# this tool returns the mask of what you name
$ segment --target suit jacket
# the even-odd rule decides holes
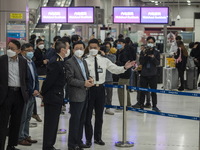
[[[87,93],[87,89],[84,85],[85,83],[85,79],[82,73],[82,71],[74,55],[73,57],[66,61],[66,65],[65,63],[66,69],[67,82],[69,89],[69,100],[72,102],[82,102],[86,100]],[[84,63],[87,79],[89,79],[89,73],[87,65],[85,60],[83,60],[83,65]]]
[[[66,75],[65,71],[64,62],[58,54],[54,55],[56,56],[53,56],[49,63],[47,67],[47,74],[46,79],[43,83],[43,85],[41,91],[41,95],[42,93],[44,103],[46,103],[54,105],[61,105],[63,104],[64,94],[64,86],[66,82]]]
[[[8,90],[8,56],[6,55],[4,55],[0,57],[0,66],[1,70],[0,77],[0,105],[3,104],[6,99],[7,96],[9,91]],[[27,102],[28,98],[29,100],[28,91],[28,85],[27,87],[28,82],[28,78],[27,69],[28,69],[27,62],[23,57],[19,56],[18,55],[19,63],[19,70],[20,80],[21,90],[24,102]]]

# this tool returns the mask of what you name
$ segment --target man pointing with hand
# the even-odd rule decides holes
[[[94,138],[94,143],[98,144],[99,145],[105,145],[105,144],[102,140],[102,131],[103,117],[103,113],[105,101],[105,89],[103,85],[105,83],[106,71],[107,70],[114,74],[120,74],[125,72],[126,70],[135,65],[135,61],[129,61],[124,65],[126,66],[118,66],[113,63],[108,59],[100,55],[97,54],[100,50],[99,43],[97,39],[91,39],[88,44],[89,52],[89,56],[86,60],[89,70],[90,75],[94,80],[94,86],[90,88],[90,93],[86,118],[85,130],[86,140],[86,144],[89,148],[90,147],[92,143],[93,129],[91,121],[92,117],[93,109],[95,110],[95,117]]]

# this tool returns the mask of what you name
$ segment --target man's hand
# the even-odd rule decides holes
[[[92,81],[90,80],[86,80],[85,83],[85,87],[89,87],[87,88],[94,86],[94,84],[90,82]]]
[[[94,79],[91,77],[89,77],[89,80],[91,84],[94,84]]]
[[[34,91],[33,96],[37,96],[40,95],[39,91],[35,90]]]
[[[43,64],[47,64],[48,63],[48,59],[44,59],[46,60],[43,60]]]
[[[136,61],[130,61],[126,62],[126,63],[124,67],[125,69],[129,69],[130,68],[136,64]]]

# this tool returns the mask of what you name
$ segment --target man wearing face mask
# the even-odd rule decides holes
[[[7,149],[5,150],[19,150],[13,146],[17,146],[18,142],[19,131],[20,127],[22,114],[24,106],[24,102],[25,104],[29,98],[28,93],[28,79],[27,70],[28,66],[27,65],[27,61],[19,55],[21,46],[18,40],[12,40],[8,43],[8,47],[7,54],[0,57],[0,65],[1,69],[0,80],[0,150],[4,150],[5,143],[7,132],[7,128],[9,128],[8,143]]]
[[[88,148],[90,147],[84,144],[83,144],[82,140],[83,130],[83,126],[85,123],[86,113],[88,102],[88,96],[89,88],[93,86],[93,79],[89,77],[89,73],[87,65],[85,61],[82,57],[84,53],[85,49],[85,45],[82,41],[78,41],[73,44],[73,51],[74,55],[70,59],[66,61],[66,69],[67,81],[69,89],[70,110],[71,116],[69,121],[69,125],[68,146],[68,150],[80,150],[83,148]]]
[[[129,49],[125,49],[125,40],[123,39],[119,39],[117,44],[117,48],[118,50],[116,54],[117,59],[116,60],[116,65],[120,66],[124,66],[126,63],[126,62],[130,60],[129,57]],[[124,85],[124,84],[128,86],[130,82],[131,70],[132,69],[129,69],[127,70],[123,73],[119,74],[119,78],[118,83],[120,85]],[[120,105],[121,106],[123,106],[124,98],[124,90],[122,89],[117,89],[118,93],[118,97]],[[131,106],[130,92],[131,91],[127,90],[127,106]]]
[[[46,65],[47,65],[49,60],[45,58],[46,52],[46,50],[44,46],[44,41],[41,39],[37,39],[36,42],[37,47],[34,53],[34,55],[33,59],[36,66],[38,75],[46,75]]]
[[[145,88],[157,89],[157,67],[160,63],[160,53],[155,48],[155,38],[150,36],[147,39],[147,45],[144,51],[140,53],[140,56],[139,61],[142,66],[141,74],[140,79],[140,87]],[[145,96],[145,91],[141,91],[140,100],[137,104],[132,106],[132,107],[136,108],[140,108],[142,109],[144,108]],[[161,112],[160,111],[157,107],[157,94],[153,92],[151,92],[152,99],[152,103],[153,105],[152,110],[153,110],[157,112]]]
[[[62,41],[57,41],[55,45],[55,49],[57,54],[50,60],[48,65],[47,68],[47,74],[46,79],[43,83],[41,93],[43,97],[44,105],[44,124],[43,145],[43,150],[55,150],[54,145],[56,141],[57,130],[58,130],[59,117],[63,103],[64,95],[64,91],[63,89],[66,82],[66,76],[64,62],[64,57],[65,59],[67,52],[68,54],[69,45],[66,45],[66,43]]]
[[[106,70],[107,70],[114,74],[119,74],[124,72],[135,64],[135,62],[131,62],[129,61],[123,66],[118,66],[113,63],[108,59],[100,55],[98,55],[99,49],[100,51],[100,46],[97,39],[93,39],[89,41],[88,45],[89,51],[89,55],[86,59],[87,64],[89,69],[90,76],[94,79],[94,86],[90,88],[90,93],[86,118],[85,130],[86,140],[86,145],[90,147],[92,143],[93,129],[91,120],[92,118],[93,108],[95,111],[95,117],[94,138],[94,143],[98,144],[99,145],[105,145],[105,144],[102,140],[102,133],[103,117],[103,113],[105,101],[105,89],[103,85],[105,83],[106,75]]]
[[[105,47],[103,50],[100,51],[103,51],[102,55],[107,58],[113,63],[117,62],[116,61],[116,56],[112,54],[109,53],[111,48],[111,44],[110,42],[106,42],[104,43]],[[113,88],[105,87],[105,105],[112,105],[112,98],[113,92]],[[113,80],[112,73],[108,71],[106,71],[106,80],[105,84],[113,84]],[[114,112],[111,111],[110,108],[106,108],[105,113],[105,114],[114,115]]]
[[[33,46],[29,43],[25,43],[27,44],[22,45],[21,52],[22,57],[27,60],[28,64],[28,71],[29,81],[28,85],[29,89],[29,97],[30,97],[27,103],[24,108],[22,118],[20,130],[19,135],[19,145],[30,146],[33,144],[31,143],[37,143],[37,141],[36,140],[32,140],[30,136],[29,135],[29,122],[30,122],[33,111],[35,99],[35,97],[39,95],[39,84],[37,72],[34,62],[32,61],[33,53]]]

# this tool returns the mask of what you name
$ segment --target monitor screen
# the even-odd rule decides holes
[[[113,7],[113,23],[140,23],[140,7]]]
[[[41,22],[44,23],[66,23],[67,21],[67,8],[65,7],[41,7]]]
[[[148,24],[168,24],[169,20],[169,8],[167,7],[141,7],[141,23]]]
[[[94,23],[94,7],[68,7],[68,23]]]

